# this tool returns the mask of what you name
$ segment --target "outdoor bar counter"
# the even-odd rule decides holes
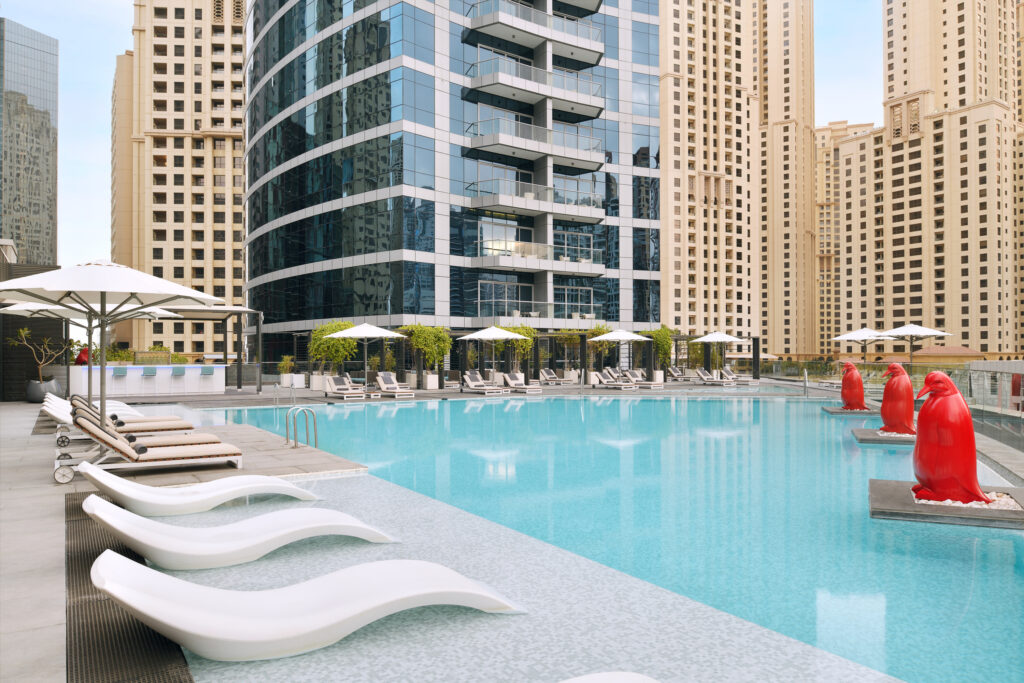
[[[107,365],[106,370],[106,385],[107,395],[112,397],[212,393],[224,394],[225,390],[225,364],[190,365],[186,364],[168,365]],[[88,390],[88,366],[70,366],[70,390],[72,394],[86,394]],[[98,365],[93,367],[93,394],[99,395],[100,369]],[[64,369],[50,366],[56,378],[63,384],[64,380]]]

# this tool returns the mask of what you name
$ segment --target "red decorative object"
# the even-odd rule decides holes
[[[887,370],[883,377],[890,376],[884,389],[881,413],[884,424],[880,431],[903,434],[915,434],[914,425],[914,395],[910,378],[900,364],[894,363],[889,365]]]
[[[977,501],[992,502],[981,490],[978,482],[975,437],[971,415],[965,400],[951,379],[944,372],[934,371],[926,376],[924,385],[917,397],[930,394],[919,413],[913,460],[915,475],[920,483],[912,488],[918,499],[943,501],[952,500],[967,503]]]
[[[87,365],[89,361],[89,352],[88,347],[83,347],[78,354],[75,361],[75,365]]]
[[[841,394],[844,410],[867,410],[864,399],[863,379],[853,363],[849,362],[845,362],[843,368],[843,374]]]

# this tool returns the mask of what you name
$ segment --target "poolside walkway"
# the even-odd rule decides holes
[[[93,487],[79,475],[70,485],[57,485],[52,478],[54,432],[31,434],[36,428],[39,406],[25,403],[0,403],[0,680],[64,681],[65,673],[64,494],[74,491],[93,491]],[[238,474],[337,476],[366,473],[366,467],[305,445],[294,449],[285,446],[281,438],[249,425],[226,425],[201,428],[243,448],[243,470],[221,467],[135,472],[130,476],[149,485],[184,484]]]
[[[461,561],[452,552],[475,552],[462,546],[484,545],[503,571],[514,570],[513,588],[537,617],[550,653],[534,652],[533,661],[558,655],[560,634],[565,634],[573,644],[574,665],[610,666],[633,663],[637,669],[648,655],[655,658],[646,672],[667,681],[679,677],[757,680],[805,679],[850,680],[882,679],[881,674],[581,558],[446,505],[372,477],[356,477],[335,483],[351,492],[352,512],[388,522],[408,543],[383,549],[390,552],[416,551],[425,559]],[[22,403],[0,403],[0,680],[64,681],[65,667],[64,493],[92,490],[81,477],[64,487],[52,481],[53,434],[33,434],[39,407]],[[305,477],[364,473],[366,468],[310,447],[286,448],[280,437],[244,424],[201,428],[241,446],[246,454],[244,471],[222,468],[154,472],[139,476],[148,484],[179,484],[238,473],[259,473]],[[978,445],[984,459],[1005,477],[1024,477],[1024,455],[979,434]],[[215,397],[181,397],[191,407],[274,404],[274,397],[248,392]],[[509,618],[510,652],[531,653],[527,621]],[[582,609],[587,619],[574,626],[550,609],[537,609],[556,598],[570,615]],[[463,570],[487,580],[498,566],[468,564]],[[406,656],[384,677],[414,677]],[[322,402],[322,392],[296,393],[296,402]],[[514,675],[522,681],[537,671],[527,660]],[[579,395],[579,388],[546,390],[545,395]],[[609,608],[603,615],[615,620],[603,624],[590,602]],[[650,632],[651,614],[660,605],[658,633]],[[625,646],[633,655],[627,660],[612,656],[614,649]],[[472,398],[452,391],[437,393],[437,398]],[[606,583],[629,590],[622,595],[600,588]],[[621,396],[623,392],[590,390],[585,394]],[[382,650],[372,649],[365,654],[377,662]],[[385,632],[373,642],[389,647]],[[815,390],[814,395],[834,397],[836,392]],[[664,393],[677,396],[691,394],[677,390]],[[671,653],[677,660],[666,659],[657,653]],[[618,633],[630,634],[620,645]],[[386,672],[362,669],[367,675]],[[635,597],[635,602],[624,601],[623,595]],[[441,666],[435,656],[430,666]]]

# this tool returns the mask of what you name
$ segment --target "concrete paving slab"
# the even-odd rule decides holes
[[[875,518],[963,525],[1018,529],[1024,529],[1024,511],[921,504],[915,502],[912,487],[918,482],[910,482],[870,479],[869,485],[870,516]],[[985,492],[994,491],[1008,494],[1024,507],[1024,488],[985,486]]]
[[[870,444],[914,446],[916,442],[916,435],[902,436],[882,433],[878,429],[866,428],[853,428],[851,431],[856,441],[860,443]]]
[[[867,410],[845,410],[840,406],[823,406],[821,410],[830,415],[840,417],[875,417],[881,415],[879,408],[870,408]]]

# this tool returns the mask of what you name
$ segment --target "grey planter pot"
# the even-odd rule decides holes
[[[63,394],[61,386],[55,378],[41,383],[37,380],[29,380],[26,384],[26,398],[28,402],[35,403],[42,403],[45,397],[46,393],[52,393],[59,396]]]

